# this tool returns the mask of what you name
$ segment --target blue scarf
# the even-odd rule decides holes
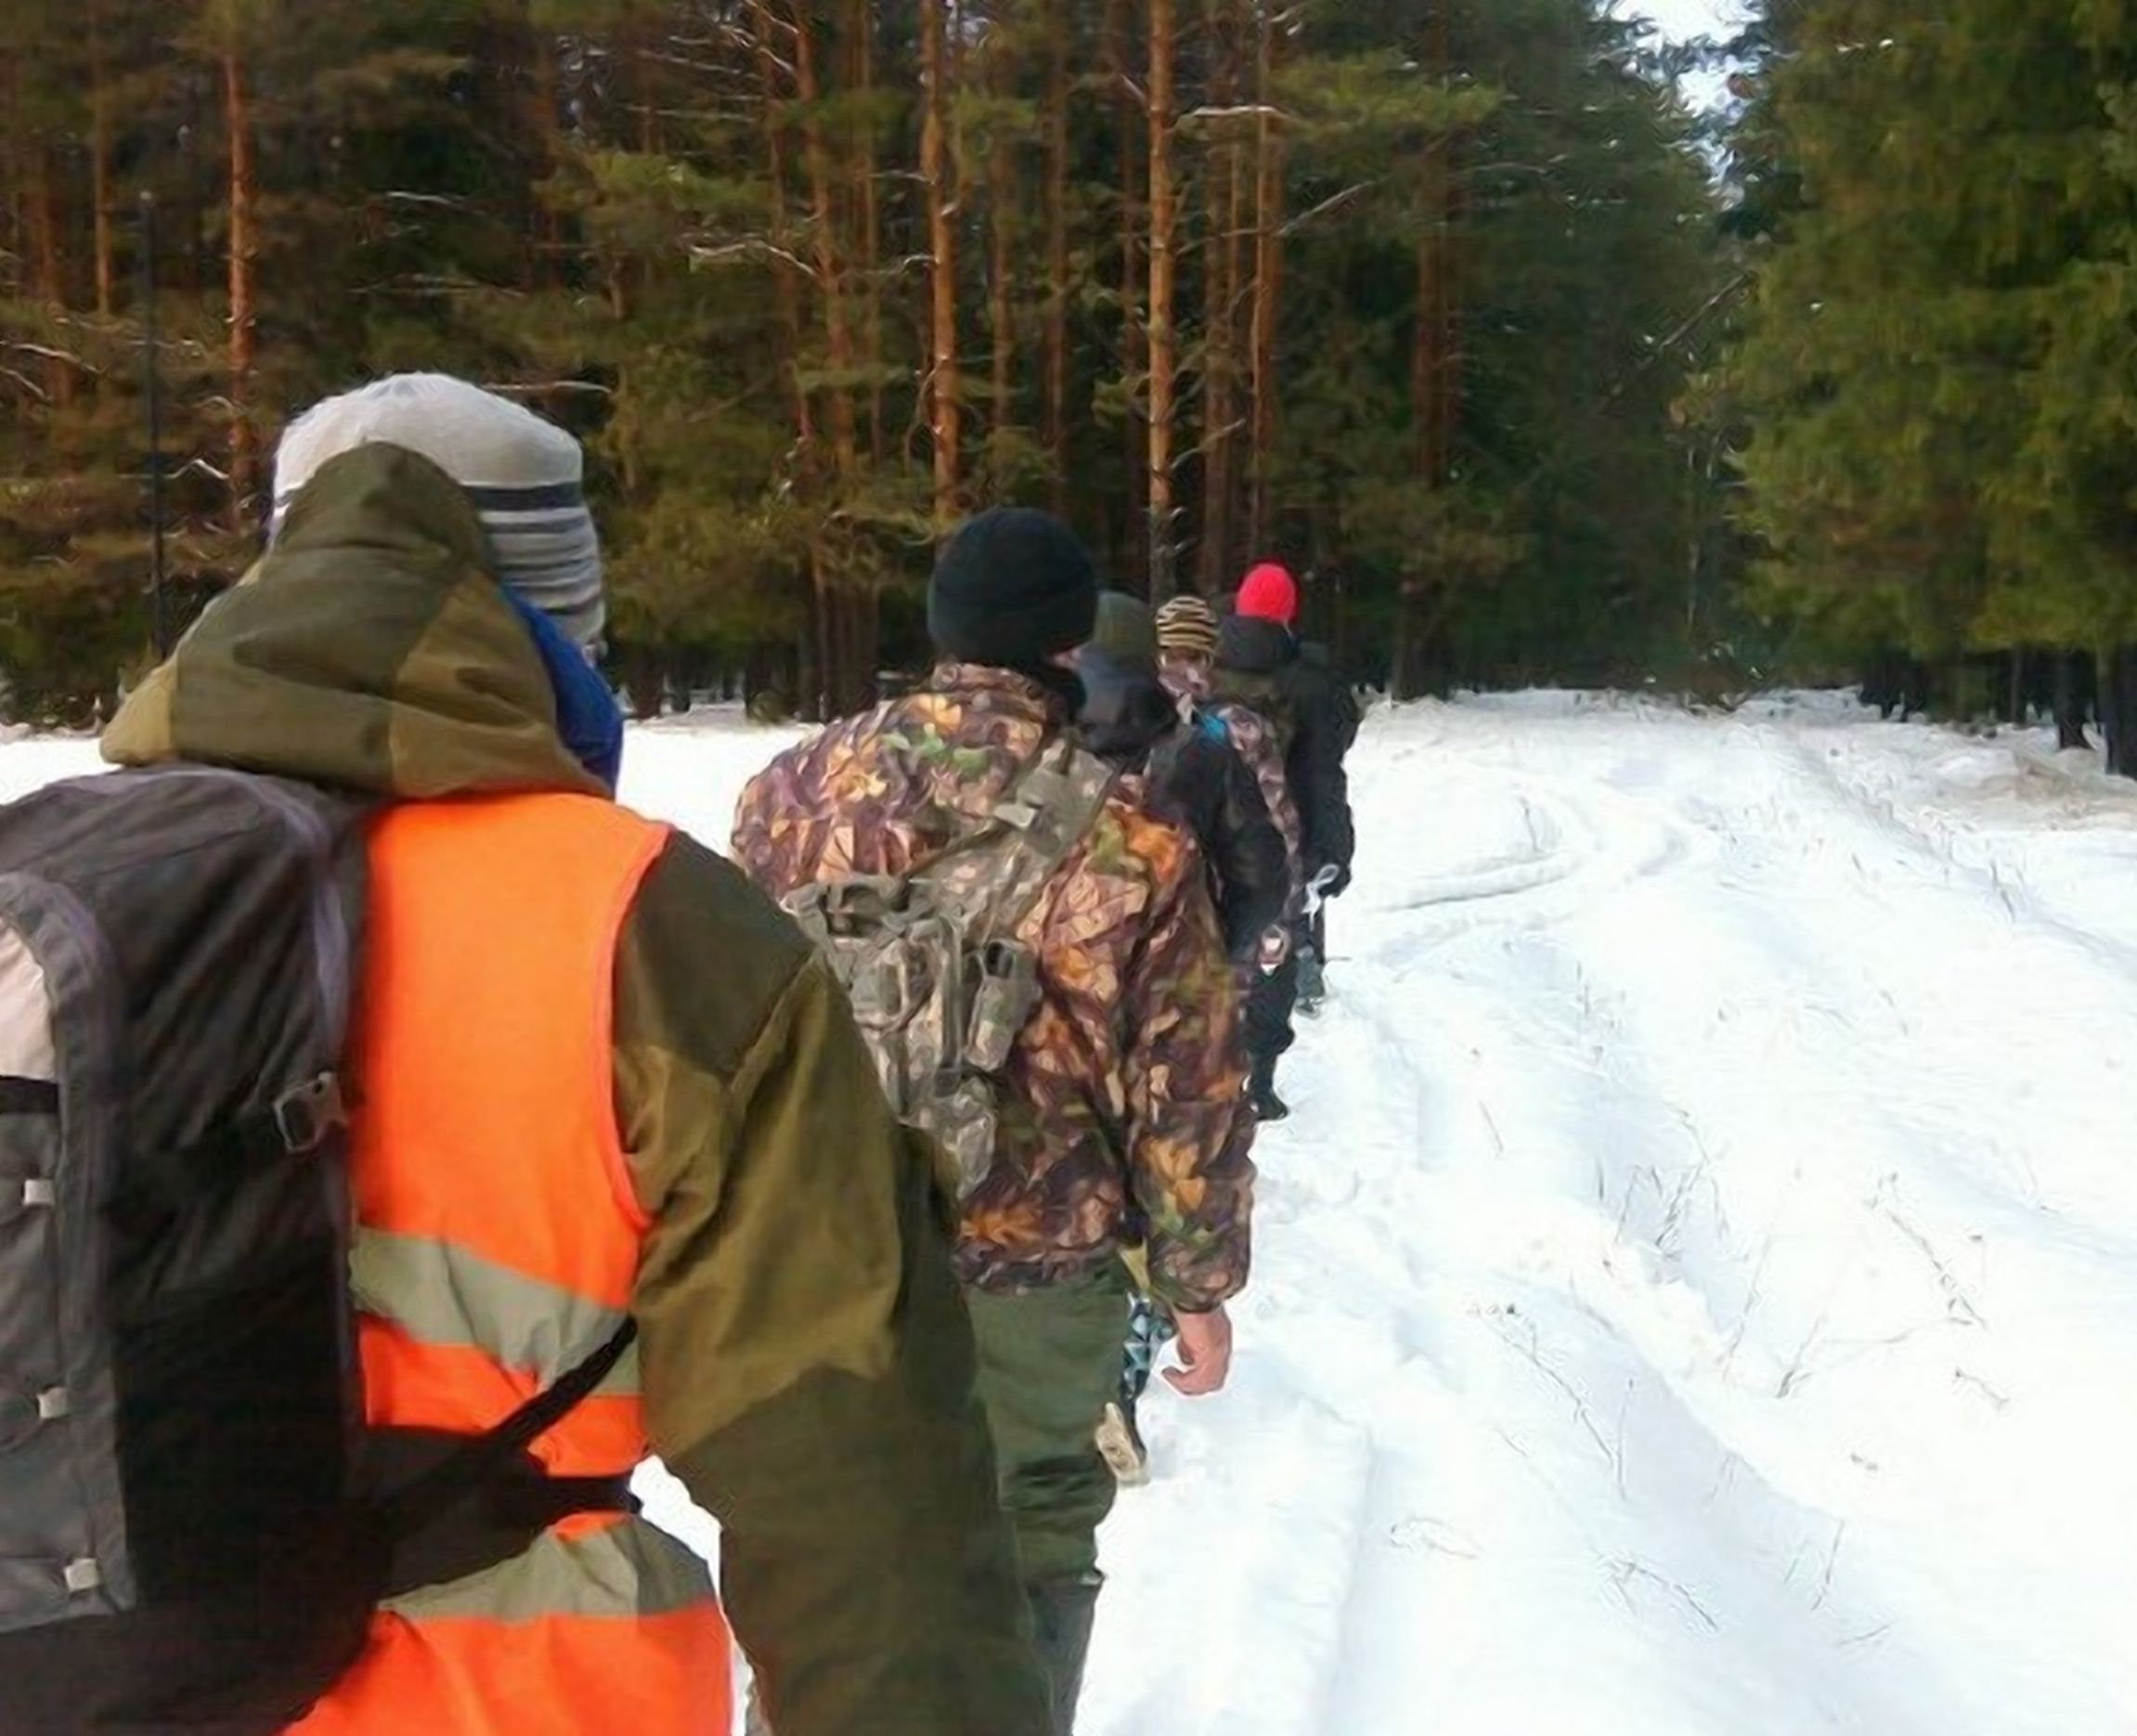
[[[613,794],[619,781],[624,735],[624,717],[607,682],[547,615],[508,587],[499,587],[528,628],[544,664],[556,699],[558,732],[574,758]]]

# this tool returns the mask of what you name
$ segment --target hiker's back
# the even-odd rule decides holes
[[[1150,813],[1125,784],[1109,794],[1086,836],[1070,850],[1018,932],[1035,958],[1038,997],[1004,1065],[996,1166],[969,1198],[959,1266],[968,1281],[1000,1285],[1106,1266],[1117,1239],[1119,1207],[1086,1209],[1094,1193],[1118,1202],[1120,1157],[1107,1133],[1125,1088],[1127,1033],[1120,1012],[1154,911],[1201,870],[1199,854],[1185,828]],[[931,859],[1009,795],[1022,769],[1066,739],[1067,719],[1034,682],[1010,673],[950,667],[919,692],[837,725],[777,760],[746,789],[738,810],[733,852],[763,887],[784,900],[806,887],[861,877],[902,875]]]
[[[396,1428],[463,1433],[490,1427],[609,1339],[626,1316],[641,1261],[641,1223],[615,1118],[609,1030],[617,929],[633,891],[666,837],[665,830],[596,798],[556,795],[401,805],[386,814],[372,836],[372,942],[351,1062],[362,1105],[355,1116],[353,1269],[370,1421]],[[728,1642],[702,1561],[665,1535],[621,1511],[585,1513],[541,1532],[530,1547],[472,1575],[448,1555],[403,1574],[426,1582],[388,1603],[359,1666],[301,1728],[309,1736],[434,1728],[642,1736],[726,1729]],[[531,1450],[550,1478],[618,1479],[648,1453],[633,1356]]]
[[[1287,767],[1288,740],[1281,720],[1289,714],[1253,681],[1220,684],[1198,709],[1197,718],[1213,723],[1233,750],[1244,760],[1253,774],[1270,815],[1283,838],[1288,878],[1286,916],[1296,915],[1303,882],[1302,816]]]

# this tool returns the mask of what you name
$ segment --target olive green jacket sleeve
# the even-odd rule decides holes
[[[799,932],[729,863],[678,836],[642,886],[618,949],[615,1047],[618,1115],[642,1204],[653,1218],[635,1302],[654,1446],[722,1526],[723,1585],[731,1619],[756,1668],[776,1736],[1043,1736],[1048,1727],[1008,1530],[997,1509],[992,1455],[976,1396],[972,1335],[951,1268],[949,1214],[926,1156],[890,1115],[841,993]]]

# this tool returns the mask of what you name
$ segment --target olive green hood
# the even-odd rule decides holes
[[[519,790],[606,792],[561,741],[554,692],[529,629],[490,576],[480,520],[458,486],[432,461],[401,447],[372,443],[327,463],[293,503],[273,550],[210,609],[105,729],[100,750],[114,764],[141,766],[185,758],[407,798]]]

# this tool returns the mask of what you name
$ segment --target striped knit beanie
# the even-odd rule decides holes
[[[1219,636],[1216,619],[1209,604],[1198,595],[1181,594],[1167,601],[1156,612],[1156,630],[1160,650],[1166,655],[1199,661],[1212,661],[1217,652]]]
[[[432,460],[460,485],[483,522],[498,578],[552,621],[568,640],[589,657],[599,653],[606,615],[600,548],[583,489],[583,453],[573,436],[525,408],[462,380],[434,372],[392,375],[315,405],[286,428],[277,451],[271,538],[278,532],[293,499],[329,460],[374,441],[404,447]]]

